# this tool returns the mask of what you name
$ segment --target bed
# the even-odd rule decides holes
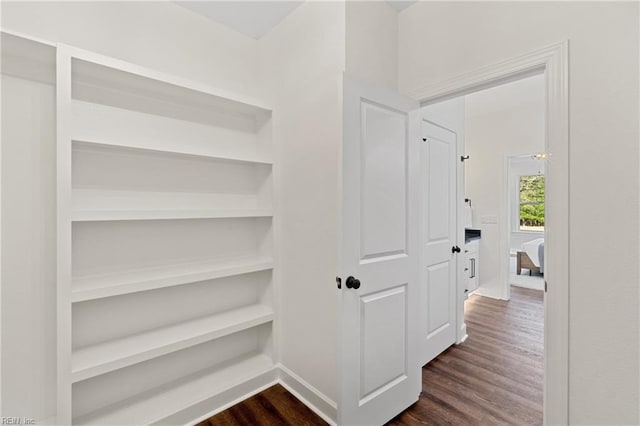
[[[544,274],[544,238],[540,238],[524,243],[522,246],[522,250],[517,252],[517,274],[520,275],[523,268],[528,269],[531,276],[533,272]]]

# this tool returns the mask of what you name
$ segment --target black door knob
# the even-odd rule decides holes
[[[461,251],[460,247],[456,246],[453,246],[452,249],[452,253],[460,253]]]
[[[359,289],[361,284],[360,281],[352,276],[349,276],[346,280],[346,287],[350,289],[355,289],[355,290]]]

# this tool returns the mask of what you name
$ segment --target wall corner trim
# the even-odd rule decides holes
[[[331,425],[336,425],[337,413],[337,407],[336,403],[285,366],[278,364],[277,367],[279,371],[279,383],[292,394],[325,421]]]

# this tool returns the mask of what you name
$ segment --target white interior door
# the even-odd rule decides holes
[[[343,192],[342,219],[340,314],[340,391],[338,420],[341,425],[376,425],[388,421],[417,400],[421,389],[418,336],[419,194],[419,151],[421,144],[419,129],[419,104],[392,91],[345,79],[344,90]]]
[[[421,287],[420,292],[420,356],[423,366],[456,342],[457,276],[457,259],[464,255],[463,249],[457,241],[457,168],[458,156],[456,131],[423,118],[422,127],[421,175],[422,253],[420,272]]]

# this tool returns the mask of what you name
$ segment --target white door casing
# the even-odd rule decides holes
[[[545,294],[544,393],[544,424],[568,424],[569,418],[569,219],[569,40],[564,40],[530,52],[478,68],[439,82],[431,82],[410,93],[413,98],[429,103],[467,94],[521,78],[543,72],[545,76],[546,106],[546,151],[548,156],[546,180],[545,267],[545,277],[548,284]]]
[[[458,257],[463,256],[457,240],[457,136],[455,131],[423,119],[422,124],[422,136],[424,140],[421,152],[421,222],[421,245],[422,253],[420,265],[420,357],[422,365],[426,364],[450,346],[456,342],[457,280]],[[452,248],[457,248],[457,254]]]
[[[392,91],[344,78],[344,110],[343,175],[340,261],[342,284],[339,300],[340,386],[338,423],[345,425],[372,425],[385,423],[417,400],[421,389],[421,372],[418,357],[418,266],[419,152],[421,140],[419,130],[419,106],[417,102]],[[346,288],[349,275],[359,280],[360,288]]]

